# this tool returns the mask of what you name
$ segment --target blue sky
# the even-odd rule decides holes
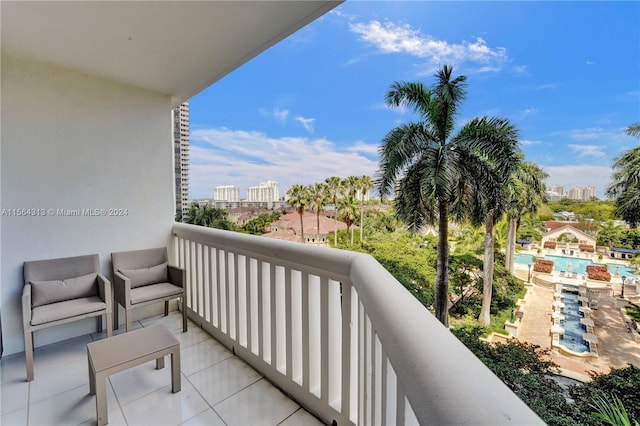
[[[212,198],[215,185],[238,185],[244,197],[247,188],[268,180],[280,181],[281,196],[290,185],[319,182],[330,176],[374,175],[378,169],[378,148],[384,135],[398,124],[416,120],[413,111],[387,108],[383,98],[393,81],[421,81],[431,87],[434,73],[442,64],[454,65],[454,75],[467,75],[468,94],[457,120],[459,126],[471,118],[487,115],[509,118],[520,130],[521,146],[527,160],[540,164],[550,174],[547,185],[594,186],[601,197],[610,179],[612,161],[620,153],[638,144],[638,140],[624,135],[624,127],[640,120],[640,2],[432,2],[348,1],[240,67],[190,100],[191,198]]]

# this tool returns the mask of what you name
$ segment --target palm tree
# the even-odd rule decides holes
[[[319,217],[327,203],[330,202],[330,197],[326,185],[322,183],[316,183],[308,187],[309,206],[310,206],[312,211],[316,214],[317,228],[317,234],[319,237],[320,231],[320,224]]]
[[[625,131],[628,135],[633,137],[640,138],[640,122],[636,122],[626,128]]]
[[[426,224],[438,224],[437,264],[435,298],[435,314],[440,322],[448,327],[448,225],[450,217],[461,223],[468,216],[469,208],[477,194],[476,189],[483,185],[493,188],[505,171],[511,169],[517,146],[509,137],[505,144],[500,137],[497,144],[493,134],[509,129],[507,120],[483,117],[470,120],[454,135],[455,117],[465,96],[466,76],[452,77],[452,67],[445,66],[436,73],[436,84],[428,91],[422,83],[395,82],[386,96],[388,106],[411,106],[422,121],[414,123],[403,124],[393,129],[384,137],[380,151],[381,160],[379,177],[376,182],[382,197],[395,189],[394,207],[398,217],[414,232],[419,230]]]
[[[602,246],[606,246],[611,247],[615,246],[620,243],[621,238],[623,235],[624,228],[622,226],[616,225],[613,220],[609,220],[605,223],[599,224],[597,227],[597,245]]]
[[[360,178],[356,176],[349,176],[341,182],[343,189],[343,193],[354,198],[356,197],[356,193],[360,185],[359,182]]]
[[[640,224],[640,146],[636,146],[616,158],[613,167],[614,171],[613,176],[613,182],[607,190],[607,195],[615,198],[615,214],[621,217],[633,227]],[[640,138],[640,123],[635,123],[626,129],[627,134],[634,137]]]
[[[495,177],[487,182],[475,180],[470,183],[473,188],[473,197],[469,215],[473,224],[479,224],[483,222],[485,227],[484,239],[483,288],[482,304],[479,316],[479,322],[484,325],[489,325],[493,283],[495,244],[495,226],[504,213],[507,207],[507,183],[514,167],[518,160],[517,130],[508,120],[500,119],[495,119],[494,123],[486,124],[486,128],[479,131],[478,136],[482,137],[496,145],[507,147],[511,150],[510,164],[506,165],[503,158],[485,157],[484,166]]]
[[[549,175],[538,165],[532,162],[519,161],[516,166],[510,178],[506,188],[507,194],[507,227],[508,225],[505,264],[506,269],[513,273],[514,269],[514,261],[516,238],[522,217],[527,213],[536,213],[541,202],[545,201],[545,186],[543,182]]]
[[[308,189],[305,185],[296,184],[287,190],[288,201],[287,199],[288,204],[293,207],[300,216],[301,232],[301,242],[305,243],[304,233],[304,229],[303,216],[305,209],[308,204]]]
[[[340,188],[341,180],[338,176],[333,176],[325,179],[325,183],[327,188],[328,193],[334,206],[334,245],[338,246],[337,245],[337,219],[338,213],[337,198]]]
[[[360,191],[361,199],[360,229],[360,242],[362,245],[363,237],[363,233],[364,225],[363,221],[364,215],[364,201],[365,195],[369,190],[373,188],[373,180],[368,175],[364,175],[359,178],[359,185],[358,190]]]
[[[353,245],[354,239],[354,232],[352,228],[351,228],[354,223],[356,223],[358,214],[357,205],[355,199],[350,195],[345,195],[338,200],[340,208],[340,220],[346,224],[348,234],[350,231],[350,245]]]

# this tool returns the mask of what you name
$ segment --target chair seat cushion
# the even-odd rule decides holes
[[[120,269],[119,271],[125,276],[131,280],[131,287],[132,289],[137,287],[146,286],[150,284],[162,283],[167,281],[168,275],[167,262],[146,268],[134,269]]]
[[[183,294],[183,288],[166,282],[153,284],[135,288],[132,288],[130,293],[131,297],[131,304],[133,305],[158,299],[165,299],[173,296],[177,296]]]
[[[33,308],[32,312],[31,325],[34,326],[55,321],[82,315],[94,312],[106,311],[106,303],[96,296],[91,297],[86,297],[55,303],[53,303]]]

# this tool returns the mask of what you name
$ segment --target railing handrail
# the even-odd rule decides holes
[[[420,424],[493,424],[544,424],[530,408],[524,403],[430,313],[426,308],[371,256],[365,254],[264,238],[192,225],[176,223],[172,232],[178,237],[206,245],[231,247],[234,252],[264,259],[300,265],[334,275],[339,279],[350,282],[356,290],[395,372],[414,413]]]

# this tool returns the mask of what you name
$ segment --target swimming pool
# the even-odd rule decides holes
[[[587,265],[604,265],[604,263],[595,263],[588,259],[583,259],[571,257],[548,255],[541,257],[536,257],[536,259],[550,260],[554,263],[553,268],[556,271],[571,271],[580,274],[585,274]],[[615,272],[615,268],[619,268],[619,274],[622,275],[631,276],[636,270],[635,268],[616,265],[608,265],[609,272],[613,274]],[[515,263],[528,265],[533,263],[533,255],[515,254],[514,259]]]

